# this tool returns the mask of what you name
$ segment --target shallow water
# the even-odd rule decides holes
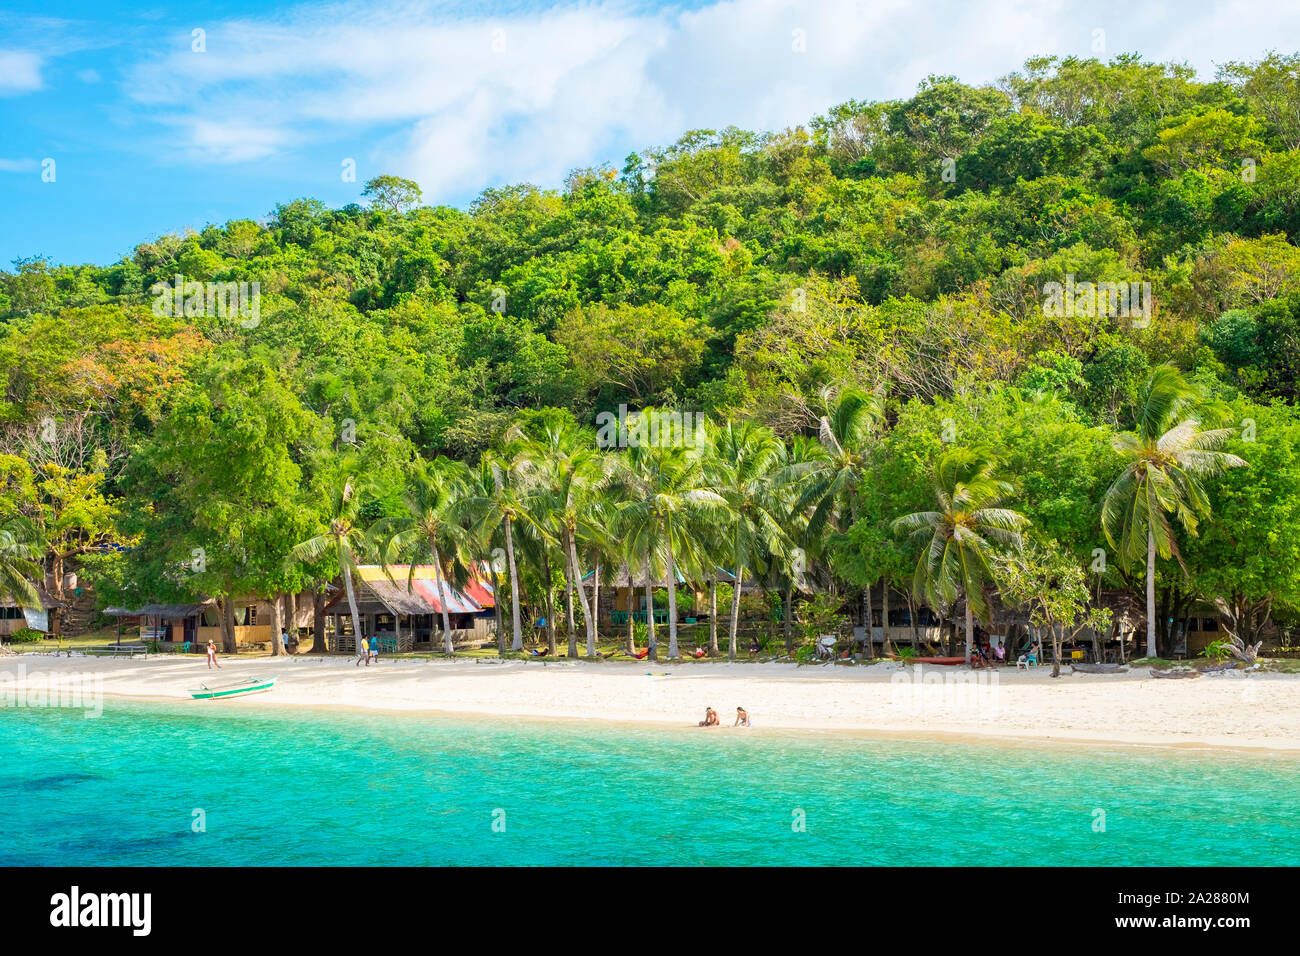
[[[1296,756],[1081,746],[1038,747],[885,739],[821,733],[673,730],[441,717],[258,709],[244,700],[219,707],[114,703],[96,720],[67,709],[0,709],[0,801],[6,825],[0,856],[3,865],[761,864],[1296,865],[1300,859]]]

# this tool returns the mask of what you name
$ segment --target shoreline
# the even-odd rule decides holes
[[[1096,746],[1295,755],[1300,752],[1300,675],[1231,673],[1179,681],[1152,679],[1146,667],[1115,675],[1067,674],[1053,681],[1049,669],[980,671],[888,663],[831,669],[780,663],[656,662],[382,660],[371,667],[355,667],[351,658],[298,656],[225,660],[220,673],[207,670],[204,659],[121,659],[23,654],[0,658],[0,680],[6,700],[18,691],[76,685],[105,699],[278,710],[309,710],[560,721],[591,726],[670,727],[695,730],[706,706],[715,706],[727,731],[739,703],[751,713],[755,731],[797,731],[898,740],[960,741],[1038,746]],[[196,702],[187,693],[204,680],[276,676],[276,690],[246,698]]]

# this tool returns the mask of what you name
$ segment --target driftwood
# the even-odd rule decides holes
[[[1155,678],[1175,679],[1182,678],[1194,678],[1202,676],[1202,672],[1197,670],[1185,669],[1160,669],[1152,668],[1151,672],[1151,676]]]
[[[1124,673],[1128,671],[1128,666],[1115,663],[1072,663],[1071,666],[1072,671],[1084,673]]]

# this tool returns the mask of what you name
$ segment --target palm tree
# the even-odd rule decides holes
[[[298,544],[291,549],[292,557],[311,564],[330,553],[336,559],[343,580],[354,629],[355,639],[359,644],[362,634],[353,581],[358,563],[357,556],[366,553],[368,546],[365,534],[359,523],[359,498],[354,477],[343,471],[337,471],[329,487],[328,530]],[[324,633],[317,635],[317,642],[323,646]]]
[[[918,560],[913,580],[914,593],[945,614],[953,607],[959,593],[965,597],[965,657],[968,664],[971,657],[975,616],[987,624],[990,610],[982,588],[991,575],[990,563],[995,543],[1016,548],[1021,544],[1020,532],[1029,522],[1014,510],[996,507],[1012,490],[1012,485],[994,476],[992,463],[978,453],[961,447],[947,452],[939,461],[934,474],[934,492],[940,510],[909,514],[893,522],[893,531],[929,541]]]
[[[503,533],[511,596],[512,650],[517,652],[523,649],[522,627],[520,615],[520,581],[514,543],[514,526],[521,512],[521,505],[517,497],[510,460],[488,455],[481,460],[478,475],[473,487],[459,504],[460,512],[465,514],[477,532],[490,538],[500,529]]]
[[[844,532],[857,520],[857,490],[867,470],[870,455],[875,443],[875,433],[883,418],[883,404],[877,396],[849,386],[833,397],[829,386],[821,393],[828,406],[826,415],[819,419],[818,438],[826,456],[811,460],[793,471],[794,478],[806,479],[800,505],[814,506],[808,521],[808,534],[819,541],[828,524]],[[871,584],[863,588],[863,609],[867,654],[871,657]]]
[[[825,457],[810,460],[798,470],[807,477],[802,502],[816,505],[810,519],[810,531],[819,535],[828,523],[837,524],[840,531],[856,517],[856,491],[863,478],[875,440],[875,432],[883,416],[883,405],[878,397],[855,388],[846,388],[832,399],[830,390],[823,390],[823,397],[828,403],[828,412],[818,420],[818,439],[826,453]]]
[[[38,552],[32,546],[37,539],[34,527],[22,519],[14,517],[7,520],[0,527],[0,599],[11,599],[21,606],[36,609],[42,606],[41,598],[30,580],[40,576],[41,570],[35,559]]]
[[[519,470],[530,490],[528,517],[542,535],[555,541],[560,548],[566,591],[566,606],[570,657],[577,657],[574,592],[582,607],[589,651],[595,653],[595,609],[589,604],[578,552],[578,540],[597,533],[588,519],[596,493],[609,479],[604,456],[595,446],[594,437],[571,421],[557,417],[544,423],[537,437],[530,437],[515,429],[511,434],[521,445]]]
[[[439,596],[446,654],[453,655],[454,651],[448,607],[451,587],[447,580],[449,571],[455,576],[464,530],[456,520],[460,500],[464,497],[468,484],[468,469],[463,463],[440,457],[431,462],[419,462],[409,474],[403,499],[407,509],[407,515],[383,519],[376,523],[371,533],[379,545],[380,560],[391,579],[390,564],[405,563],[409,565],[407,588],[411,590],[416,564],[432,563],[436,592]],[[461,565],[459,578],[468,577]]]
[[[629,449],[625,457],[627,484],[632,499],[620,509],[613,522],[613,532],[626,536],[634,553],[645,557],[648,583],[661,568],[666,574],[668,594],[669,658],[678,657],[677,599],[678,556],[693,556],[702,521],[728,509],[726,500],[708,485],[703,455],[683,448],[638,446]],[[654,414],[652,409],[644,409],[640,414]],[[654,617],[652,605],[647,614]]]
[[[1117,549],[1120,566],[1128,568],[1146,552],[1147,656],[1156,657],[1155,578],[1156,558],[1179,556],[1170,517],[1171,512],[1187,532],[1195,536],[1198,519],[1211,517],[1211,507],[1201,480],[1247,464],[1243,459],[1216,449],[1235,433],[1234,429],[1199,430],[1199,421],[1189,413],[1202,398],[1202,393],[1169,364],[1155,367],[1142,390],[1140,416],[1134,431],[1117,434],[1111,444],[1126,460],[1126,466],[1104,495],[1101,523],[1109,545]]]
[[[774,491],[776,468],[782,461],[782,444],[770,430],[748,422],[728,423],[711,436],[712,482],[729,507],[724,531],[734,579],[728,631],[728,658],[734,661],[736,657],[740,599],[744,574],[766,554],[790,550],[792,545],[781,524],[779,505]]]

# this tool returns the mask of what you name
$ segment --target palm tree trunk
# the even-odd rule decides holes
[[[591,627],[589,633],[588,656],[595,658],[598,653],[597,646],[599,639],[599,616],[600,580],[601,565],[598,561],[593,568],[593,583]]]
[[[873,612],[871,594],[871,584],[863,589],[863,602],[864,624],[865,644],[864,649],[867,660],[874,659],[872,616]]]
[[[1147,657],[1152,658],[1157,657],[1156,640],[1155,585],[1155,561],[1156,555],[1154,534],[1148,521],[1147,577],[1146,584],[1147,641]]]
[[[887,577],[883,579],[882,598],[882,648],[885,654],[889,654],[891,635],[889,617],[890,612],[889,591],[889,583]]]
[[[362,634],[359,611],[357,605],[350,566],[344,560],[342,569],[347,598],[354,629],[354,649],[359,651]]]
[[[676,606],[675,558],[673,552],[670,527],[668,533],[667,551],[668,595],[669,653],[669,659],[679,658]]]
[[[574,572],[569,551],[570,533],[566,528],[561,535],[561,546],[564,553],[564,570],[566,617],[568,648],[568,655],[571,659],[577,657],[576,628],[574,609],[574,596],[573,592]]]
[[[596,655],[595,643],[595,618],[592,608],[588,605],[586,589],[582,582],[582,576],[576,546],[576,538],[571,529],[568,533],[568,544],[570,556],[572,578],[576,586],[578,599],[580,600],[585,622],[585,628],[587,640],[587,654],[590,658]],[[571,656],[577,657],[576,643],[572,649]]]
[[[635,643],[634,618],[631,605],[632,603],[631,598],[635,593],[634,588],[629,588],[629,597],[627,613],[627,630],[626,634],[627,644],[627,648],[629,655],[635,656]]]
[[[542,559],[543,567],[544,604],[546,615],[546,627],[548,646],[548,652],[551,656],[555,656],[556,648],[556,635],[554,619],[554,608],[549,550],[543,545],[543,555]]]
[[[1061,647],[1064,624],[1051,624],[1051,631],[1053,639],[1053,663],[1052,678],[1060,677]]]
[[[657,645],[653,606],[654,594],[653,582],[650,577],[650,572],[647,565],[646,578],[646,609],[648,644],[649,651],[648,656],[650,660],[658,660],[657,653]]]
[[[971,662],[973,641],[973,631],[974,623],[973,612],[970,601],[968,596],[966,601],[965,616],[965,648],[964,652],[965,662],[968,666]]]
[[[522,651],[523,643],[519,594],[519,582],[513,544],[512,526],[513,522],[508,516],[505,523],[506,547],[510,578],[512,624],[512,651]]]
[[[716,614],[717,610],[717,577],[716,572],[710,576],[709,587],[709,656],[715,656],[719,653]]]
[[[449,656],[454,655],[454,648],[450,626],[450,619],[447,607],[450,588],[444,589],[440,554],[436,544],[430,542],[434,565],[435,585],[441,608],[441,615],[444,632],[444,651]]]
[[[284,595],[276,594],[272,600],[273,633],[271,643],[271,652],[273,657],[282,656],[285,652],[281,642],[281,635],[284,631],[284,616],[282,602]]]
[[[919,609],[909,588],[906,593],[909,614],[911,646],[914,654],[920,655],[919,638],[919,626],[918,617]]]
[[[237,654],[237,648],[233,602],[233,597],[227,596],[222,599],[221,615],[223,654]]]
[[[506,643],[504,625],[504,614],[499,593],[499,588],[495,588],[496,579],[494,574],[494,613],[496,629],[498,656],[503,656],[506,651]],[[489,563],[488,568],[492,567]]]
[[[316,654],[325,654],[327,651],[325,631],[326,623],[325,606],[326,602],[324,590],[313,592],[313,639],[311,653]]]
[[[739,611],[744,568],[738,565],[733,586],[733,594],[729,625],[729,649],[728,656],[731,661],[736,660]]]
[[[793,593],[793,583],[787,583],[783,596],[783,629],[786,651],[787,655],[794,655],[793,639],[792,605]]]

